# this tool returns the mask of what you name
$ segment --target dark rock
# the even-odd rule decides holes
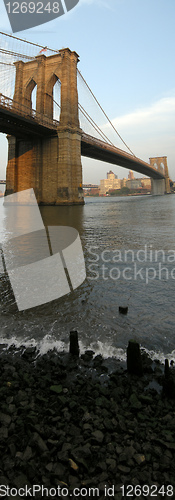
[[[133,394],[131,394],[129,401],[131,405],[132,408],[138,410],[142,408],[142,405],[137,396],[134,392]]]
[[[1,412],[0,413],[0,423],[5,426],[9,426],[11,422],[11,418],[10,415],[5,414]]]
[[[104,438],[104,434],[99,430],[95,430],[97,431],[92,432],[92,438],[99,443],[102,443]]]
[[[37,449],[42,453],[47,452],[48,450],[48,448],[46,444],[41,437],[40,435],[35,432],[32,437],[30,442],[31,446],[36,446]]]
[[[128,474],[130,473],[130,468],[126,466],[122,465],[119,464],[117,467],[119,471],[123,473]]]
[[[142,354],[144,377],[140,378],[116,367],[116,363],[106,363],[101,355],[93,359],[94,352],[85,352],[85,357],[71,356],[66,353],[58,354],[55,349],[43,356],[36,356],[34,351],[23,356],[26,348],[22,347],[15,354],[13,349],[1,352],[0,374],[1,416],[0,438],[1,452],[1,484],[22,485],[24,481],[28,484],[42,484],[49,487],[65,485],[72,493],[75,486],[96,487],[100,489],[100,499],[105,500],[103,487],[115,485],[114,500],[121,492],[119,485],[124,484],[173,484],[174,478],[175,443],[174,435],[175,417],[175,400],[165,392],[160,393],[150,385],[154,380],[161,384],[173,378],[174,367],[170,366],[168,377],[164,377],[162,364],[158,363],[153,365],[158,368],[152,372],[152,361]],[[109,369],[111,375],[104,374],[103,369],[104,363]],[[10,382],[9,387],[4,381]]]

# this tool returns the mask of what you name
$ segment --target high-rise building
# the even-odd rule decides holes
[[[128,176],[129,181],[130,180],[134,180],[134,175],[132,170],[130,170]]]

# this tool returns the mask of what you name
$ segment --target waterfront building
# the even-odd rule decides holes
[[[134,172],[130,170],[128,175],[128,179],[124,178],[119,180],[117,175],[116,175],[110,170],[107,174],[107,178],[100,181],[100,187],[99,194],[102,196],[106,195],[108,192],[110,195],[110,191],[119,190],[125,187],[129,188],[132,191],[143,190],[144,194],[147,191],[151,192],[151,179],[147,177],[135,178],[133,173]]]
[[[121,188],[126,187],[126,184],[127,180],[128,179],[124,178],[122,179],[121,180]]]
[[[117,178],[117,176],[111,171],[107,173],[107,179],[100,180],[100,195],[104,195],[110,191],[108,190],[117,190],[121,189],[121,180]]]
[[[137,189],[142,188],[141,179],[128,179],[126,182],[126,187],[127,187],[132,190],[136,190]]]
[[[141,178],[141,183],[143,188],[148,190],[151,191],[151,179],[147,177],[143,178]]]

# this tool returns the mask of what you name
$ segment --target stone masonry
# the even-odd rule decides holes
[[[168,170],[167,159],[166,155],[162,157],[153,157],[149,159],[150,161],[150,165],[152,166],[156,166],[158,170],[159,171],[165,174],[165,179],[159,180],[152,179],[152,194],[155,195],[162,195],[165,193],[170,193],[169,173]]]
[[[83,204],[81,149],[81,131],[79,123],[78,110],[77,75],[77,64],[79,59],[77,53],[67,48],[59,51],[59,53],[51,56],[39,55],[29,62],[17,61],[16,66],[16,77],[14,97],[14,101],[19,107],[25,106],[30,116],[32,112],[32,104],[31,97],[33,89],[37,85],[36,106],[36,112],[53,120],[53,88],[58,78],[61,83],[61,107],[60,122],[54,136],[34,137],[20,140],[12,136],[8,136],[9,148],[6,184],[6,195],[33,187],[38,203],[45,205],[62,205]]]

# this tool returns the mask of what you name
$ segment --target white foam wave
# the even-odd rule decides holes
[[[26,339],[13,336],[9,338],[3,337],[0,338],[0,345],[4,344],[9,348],[13,346],[17,349],[23,346],[26,348],[31,347],[36,347],[38,350],[40,355],[44,355],[49,351],[55,349],[59,352],[69,352],[69,344],[63,341],[56,340],[50,334],[46,334],[43,339],[37,342],[34,338],[30,339]],[[121,361],[126,361],[126,349],[118,348],[112,346],[108,343],[98,341],[90,343],[87,347],[82,341],[79,340],[80,354],[83,354],[87,349],[93,350],[96,356],[97,355],[101,354],[104,359],[115,358]],[[160,351],[155,352],[155,351],[147,349],[142,346],[141,345],[141,349],[145,351],[149,357],[153,360],[158,360],[164,364],[165,358],[175,363],[175,350],[166,354]]]

